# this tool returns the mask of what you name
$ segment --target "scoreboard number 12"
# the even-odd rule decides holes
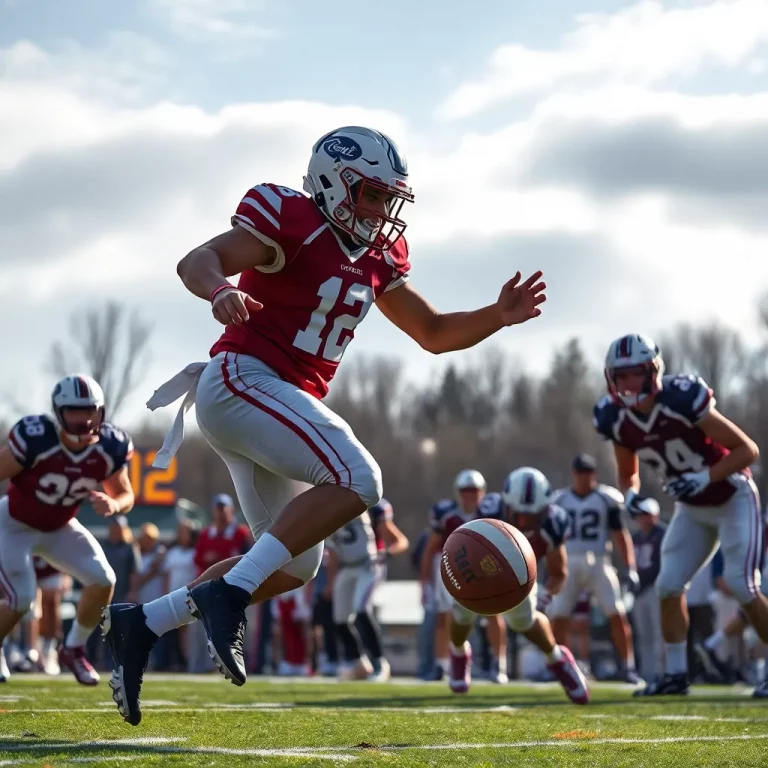
[[[178,496],[175,486],[178,473],[177,457],[173,458],[168,468],[164,469],[153,468],[152,463],[158,451],[135,448],[129,464],[129,475],[132,488],[136,497],[136,502],[140,504],[162,506],[172,506],[176,504]]]

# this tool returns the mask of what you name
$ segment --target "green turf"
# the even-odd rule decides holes
[[[221,766],[327,766],[331,765],[378,766],[606,766],[615,767],[768,766],[768,702],[753,701],[745,689],[696,688],[688,699],[632,700],[628,686],[593,686],[593,702],[584,708],[569,704],[558,686],[493,686],[477,683],[466,697],[451,697],[444,684],[337,684],[333,681],[275,682],[253,679],[238,689],[217,676],[203,678],[150,676],[144,688],[144,720],[137,729],[121,722],[105,682],[95,689],[84,689],[66,676],[56,679],[18,675],[0,689],[0,765]]]

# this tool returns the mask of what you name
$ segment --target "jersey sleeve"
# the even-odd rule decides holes
[[[666,404],[692,424],[696,423],[706,416],[716,404],[713,391],[701,377],[690,375],[679,375],[665,379],[663,386]]]
[[[446,514],[452,509],[453,503],[447,500],[443,500],[433,505],[430,512],[430,527],[433,532],[439,533],[443,533],[445,524],[444,522]]]
[[[616,406],[611,397],[606,395],[594,406],[593,413],[593,424],[598,434],[606,440],[615,441],[614,427],[616,419]]]
[[[58,437],[55,426],[49,417],[42,415],[25,416],[12,427],[9,435],[8,446],[16,461],[26,469],[31,468],[39,458],[58,444]]]
[[[622,513],[624,506],[624,498],[620,491],[612,487],[601,485],[599,488],[599,492],[606,505],[608,527],[612,530],[622,530],[626,527]]]
[[[112,463],[110,475],[115,474],[127,464],[133,454],[133,445],[132,440],[129,435],[122,430],[110,424],[103,424],[100,431],[101,442]]]
[[[568,536],[569,519],[568,515],[564,509],[556,505],[551,505],[549,513],[542,526],[547,535],[546,536],[550,545],[551,549],[556,549],[564,543]]]
[[[500,493],[487,493],[480,503],[478,511],[479,517],[483,518],[500,519],[503,517],[503,499]]]
[[[400,237],[391,250],[384,252],[384,257],[388,265],[392,267],[392,277],[383,292],[386,292],[402,285],[408,281],[411,266],[409,259],[409,247],[404,237]]]
[[[275,249],[277,257],[272,264],[256,267],[257,271],[264,273],[277,273],[294,258],[302,243],[302,238],[297,237],[297,208],[312,202],[301,193],[291,189],[271,184],[260,184],[251,188],[241,200],[231,220],[233,226],[238,225],[247,230],[265,244]]]

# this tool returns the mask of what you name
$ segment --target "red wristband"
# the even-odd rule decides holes
[[[235,286],[227,282],[212,290],[209,299],[212,304],[215,297],[220,293],[228,289],[235,289]]]

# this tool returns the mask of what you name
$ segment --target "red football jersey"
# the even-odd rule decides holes
[[[45,414],[24,417],[12,428],[9,439],[9,446],[15,458],[24,469],[10,481],[8,490],[9,512],[13,518],[35,529],[46,532],[57,531],[77,515],[81,502],[106,479],[118,471],[129,461],[133,451],[131,439],[121,430],[105,422],[100,428],[98,441],[75,453],[62,444],[55,422]]]
[[[235,523],[231,523],[221,535],[213,525],[201,531],[196,546],[194,561],[200,570],[200,575],[211,566],[224,560],[244,554],[249,549],[250,541],[250,532],[247,526]]]
[[[274,370],[283,379],[320,399],[324,396],[356,328],[379,295],[406,282],[409,269],[407,242],[401,236],[389,252],[369,249],[348,250],[313,200],[289,188],[269,184],[252,187],[240,203],[231,222],[245,228],[261,241],[275,248],[277,255],[275,264],[242,272],[237,287],[263,304],[263,309],[251,315],[247,323],[228,326],[211,350],[211,357],[226,350],[256,357]]]

